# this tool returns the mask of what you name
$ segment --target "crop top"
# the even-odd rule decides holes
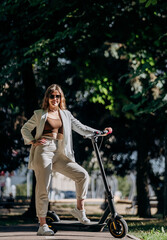
[[[53,136],[60,134],[63,134],[63,125],[61,119],[54,119],[47,117],[47,120],[46,120],[43,132],[42,136],[43,135],[48,135],[53,134]]]

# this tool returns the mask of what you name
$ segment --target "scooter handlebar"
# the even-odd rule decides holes
[[[104,130],[102,131],[98,132],[100,131],[98,131],[94,133],[95,135],[96,137],[96,135],[99,136],[103,136],[105,133],[107,135],[112,133],[113,132],[108,130]]]
[[[87,138],[95,137],[96,136],[97,137],[101,137],[105,135],[103,134],[107,134],[107,135],[112,133],[112,131],[104,130],[102,131],[96,131],[92,134],[85,136]]]

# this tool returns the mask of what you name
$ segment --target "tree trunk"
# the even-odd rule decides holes
[[[164,181],[164,204],[163,217],[164,219],[167,218],[167,129],[166,127],[165,136],[165,166]]]
[[[38,108],[37,93],[35,81],[31,63],[28,63],[22,67],[22,78],[24,86],[24,91],[25,109],[25,115],[28,119],[33,115],[33,111]],[[31,201],[30,206],[27,212],[24,213],[24,216],[29,216],[34,217],[36,216],[35,199],[35,188],[36,182],[34,173],[33,171],[33,175],[32,192]]]
[[[136,181],[137,187],[137,193],[138,209],[138,213],[139,217],[151,217],[151,212],[149,200],[148,178],[148,152],[147,148],[148,144],[146,133],[144,134],[141,133],[141,130],[140,133],[138,144],[138,151],[137,170],[137,183]]]
[[[154,191],[157,198],[158,203],[157,207],[157,211],[156,214],[163,214],[164,208],[164,191],[163,180],[159,179],[159,176],[155,175],[154,170],[153,172],[152,166],[150,166],[149,171],[149,177],[151,184],[152,187]]]
[[[152,186],[154,191],[157,198],[158,203],[157,207],[157,211],[156,214],[163,214],[164,208],[164,192],[163,181],[160,180],[159,177],[155,176],[155,174],[153,173],[151,168],[150,167],[151,170],[149,174],[149,176],[151,183]]]
[[[22,67],[22,78],[24,87],[24,91],[25,109],[25,116],[29,119],[32,115],[34,110],[40,107],[38,105],[37,95],[37,91],[34,76],[32,68],[32,64],[30,62]]]

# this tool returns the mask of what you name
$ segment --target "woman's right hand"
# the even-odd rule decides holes
[[[42,139],[35,140],[30,143],[35,147],[40,145],[44,145],[46,143],[46,139],[44,138],[40,138]]]

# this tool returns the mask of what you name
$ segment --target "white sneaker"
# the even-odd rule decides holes
[[[82,224],[86,224],[90,223],[90,221],[86,216],[85,210],[79,210],[76,208],[72,210],[71,213],[74,217],[78,219],[78,222],[79,220]]]
[[[54,234],[54,232],[50,229],[49,228],[47,224],[43,224],[45,225],[39,227],[37,234],[39,236],[53,236]]]

